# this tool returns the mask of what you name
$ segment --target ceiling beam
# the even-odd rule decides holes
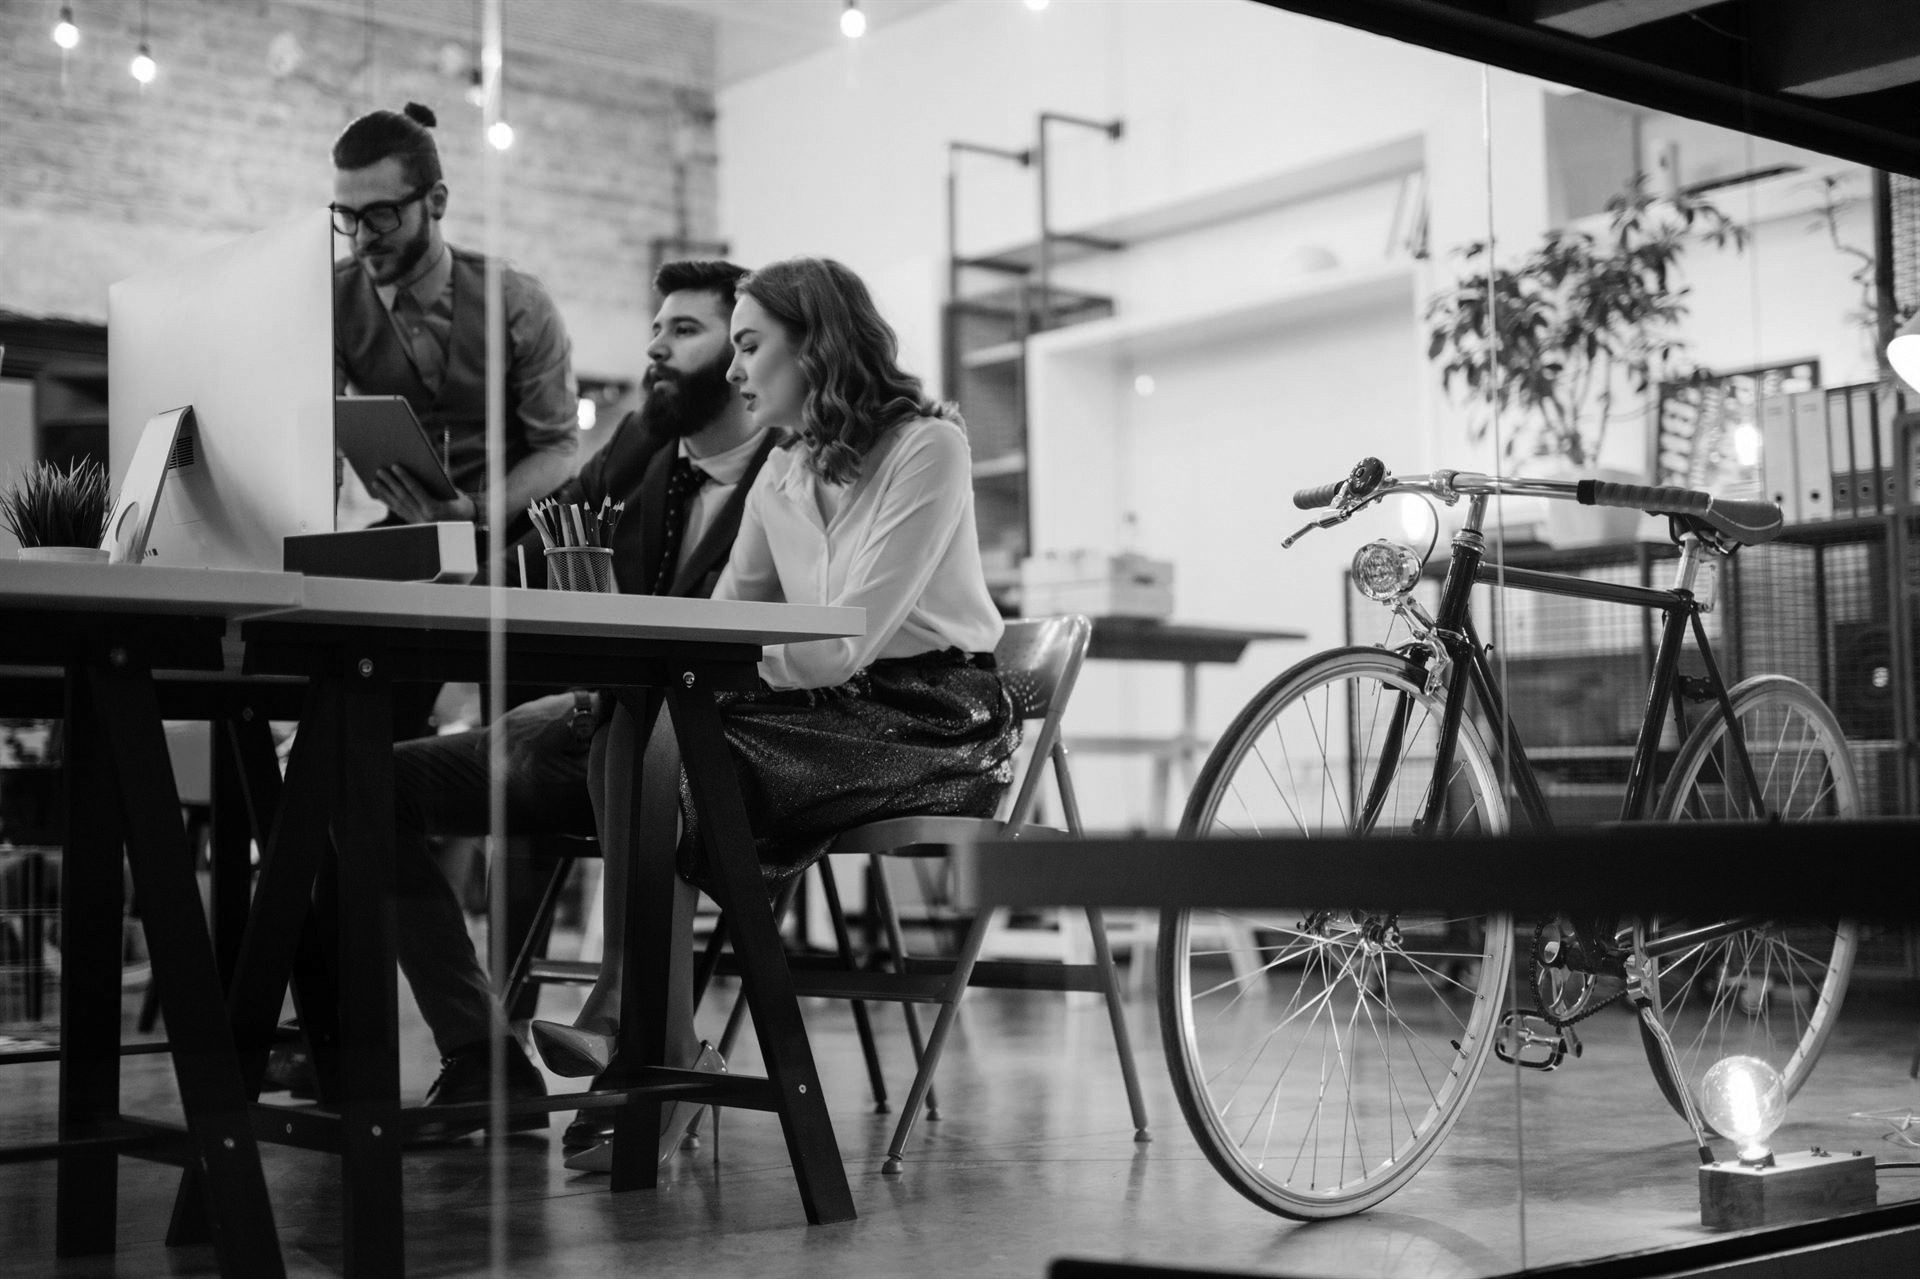
[[[1870,97],[1827,102],[1766,91],[1741,81],[1738,58],[1698,56],[1686,65],[1667,65],[1671,40],[1644,41],[1645,51],[1632,54],[1520,20],[1493,16],[1474,0],[1260,0],[1265,5],[1311,16],[1397,40],[1724,127],[1765,137],[1873,167],[1920,177],[1920,134],[1911,123],[1920,117],[1920,86],[1890,90]],[[1626,32],[1616,40],[1631,40],[1640,32]],[[1824,11],[1822,0],[1807,0]]]
[[[1708,7],[1719,0],[1534,0],[1532,7],[1533,22],[1572,35],[1588,38],[1599,38]]]
[[[1821,99],[1849,97],[1920,82],[1920,3],[1915,0],[1850,0],[1845,5],[1824,0],[1771,0],[1752,6],[1752,37],[1757,69],[1764,82],[1781,92]]]

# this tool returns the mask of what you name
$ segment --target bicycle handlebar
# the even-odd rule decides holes
[[[1377,458],[1365,458],[1341,481],[1297,491],[1293,499],[1297,508],[1314,509],[1335,505],[1336,513],[1308,527],[1321,527],[1340,522],[1370,503],[1393,492],[1427,492],[1450,503],[1462,496],[1531,496],[1693,518],[1742,543],[1765,542],[1779,532],[1783,522],[1778,505],[1762,500],[1718,498],[1706,492],[1675,487],[1631,485],[1594,480],[1546,480],[1441,470],[1425,475],[1391,476]]]
[[[1342,480],[1313,488],[1300,490],[1293,495],[1293,502],[1296,507],[1303,510],[1316,509],[1329,505],[1346,481]]]

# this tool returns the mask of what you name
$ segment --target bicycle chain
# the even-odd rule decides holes
[[[1608,998],[1567,1018],[1557,1016],[1545,1007],[1547,1000],[1542,997],[1540,983],[1540,949],[1547,920],[1543,920],[1536,925],[1529,961],[1528,986],[1541,1006],[1532,1010],[1520,1010],[1523,1015],[1537,1015],[1556,1029],[1565,1029],[1589,1018],[1625,998],[1628,992],[1625,987]]]

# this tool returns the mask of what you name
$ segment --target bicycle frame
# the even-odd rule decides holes
[[[1683,742],[1689,729],[1678,666],[1689,629],[1704,663],[1711,692],[1726,717],[1737,768],[1729,780],[1749,806],[1762,794],[1722,675],[1700,619],[1703,609],[1692,588],[1706,556],[1715,553],[1694,531],[1683,534],[1675,585],[1664,589],[1592,581],[1567,574],[1488,565],[1483,528],[1488,498],[1473,496],[1463,528],[1454,537],[1439,604],[1422,642],[1408,648],[1427,652],[1426,665],[1467,674],[1448,680],[1431,785],[1418,831],[1437,829],[1444,801],[1470,689],[1492,729],[1490,742],[1528,821],[1541,831],[1553,828],[1543,792],[1499,689],[1485,645],[1473,626],[1469,602],[1477,583],[1662,611],[1663,623],[1622,802],[1620,821],[1646,820],[1658,791],[1658,748],[1669,707]],[[1754,920],[1734,920],[1647,942],[1643,951],[1655,958],[1754,926]],[[1615,937],[1615,920],[1576,920],[1589,954],[1602,954]],[[1376,800],[1392,777],[1382,775],[1372,783],[1361,829],[1378,813]],[[1390,729],[1396,741],[1409,707],[1403,705]]]

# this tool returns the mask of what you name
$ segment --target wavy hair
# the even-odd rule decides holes
[[[878,312],[868,288],[855,272],[833,259],[800,257],[781,260],[748,273],[736,286],[738,294],[752,298],[787,332],[807,387],[801,410],[801,440],[808,468],[833,483],[847,483],[858,476],[865,456],[889,429],[917,417],[936,417],[962,424],[955,407],[928,398],[921,380],[898,367],[898,336]]]

